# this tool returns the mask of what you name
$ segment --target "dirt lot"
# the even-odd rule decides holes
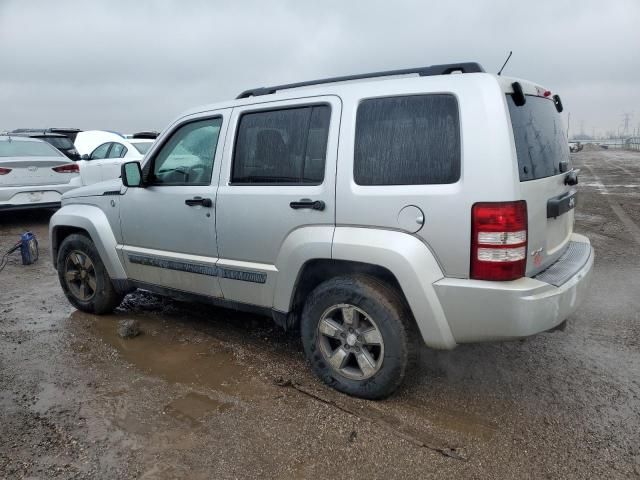
[[[28,228],[40,236],[42,260],[24,268],[16,255],[0,275],[0,478],[345,478],[353,474],[361,478],[640,478],[640,155],[613,151],[576,153],[574,161],[582,171],[576,230],[589,236],[598,252],[590,298],[569,321],[565,329],[517,342],[461,346],[452,352],[422,351],[419,369],[396,396],[383,402],[362,401],[340,395],[318,383],[306,367],[298,337],[284,333],[260,317],[176,302],[140,291],[129,296],[113,316],[97,317],[76,312],[65,300],[50,262],[46,233],[50,212],[0,215],[0,248],[4,251]],[[139,319],[144,334],[132,339],[121,339],[116,335],[117,321],[127,318]]]

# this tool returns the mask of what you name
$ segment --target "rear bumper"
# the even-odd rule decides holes
[[[594,253],[588,238],[573,233],[571,241],[583,244],[586,260],[575,266],[571,275],[567,276],[559,287],[540,279],[545,277],[540,275],[536,278],[524,278],[510,282],[493,282],[459,279],[443,279],[433,284],[456,342],[463,343],[520,338],[548,330],[558,325],[575,311],[586,295],[594,261]],[[561,267],[562,258],[554,266]]]
[[[5,187],[0,187],[0,211],[13,210],[19,210],[35,208],[55,208],[60,207],[62,194],[81,186],[79,176],[76,181],[75,177],[70,183],[57,185],[45,185]]]

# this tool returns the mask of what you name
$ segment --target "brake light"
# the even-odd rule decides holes
[[[67,164],[52,168],[55,172],[60,173],[79,173],[79,167],[78,165],[74,163],[69,163],[71,164]]]
[[[5,168],[0,168],[0,175],[5,175],[11,172],[12,170],[13,169]]]
[[[527,208],[525,200],[514,202],[498,202],[476,203],[472,208],[472,226],[470,278],[480,280],[506,281],[523,277],[525,273],[527,253]]]

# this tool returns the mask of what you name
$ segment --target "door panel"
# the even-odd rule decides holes
[[[218,251],[215,232],[217,183],[222,155],[222,144],[227,126],[229,109],[192,117],[180,123],[159,141],[163,142],[145,165],[149,184],[146,188],[129,188],[122,198],[121,211],[121,221],[123,234],[123,257],[129,278],[139,281],[204,295],[220,297],[221,291],[217,276],[216,265]]]
[[[121,164],[125,162],[123,158],[127,151],[126,147],[120,143],[114,142],[108,154],[108,157],[101,161],[101,181],[114,179],[120,177]]]
[[[102,173],[103,163],[104,163],[113,142],[105,142],[94,149],[91,153],[88,160],[82,160],[82,164],[80,166],[81,177],[84,185],[88,185],[99,182],[103,180]]]
[[[230,270],[232,274],[220,276],[220,284],[226,299],[272,307],[273,293],[278,273],[276,260],[283,244],[292,232],[309,226],[326,225],[333,229],[335,222],[335,174],[341,104],[339,97],[319,97],[306,99],[234,108],[226,143],[218,194],[217,227],[219,254],[218,268]],[[325,258],[330,258],[330,245],[326,246]]]

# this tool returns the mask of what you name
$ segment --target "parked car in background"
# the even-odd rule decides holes
[[[132,134],[127,134],[123,136],[128,139],[151,139],[155,140],[159,135],[159,132],[155,131],[141,131],[143,132],[139,132]]]
[[[69,192],[50,224],[50,246],[62,289],[76,309],[100,315],[117,308],[125,294],[138,287],[162,294],[263,313],[287,329],[299,325],[304,350],[315,373],[330,386],[349,394],[372,399],[389,396],[400,384],[414,361],[419,343],[438,349],[451,349],[459,344],[520,338],[555,328],[574,312],[585,296],[595,257],[589,239],[573,232],[578,176],[572,166],[561,114],[561,97],[532,82],[487,73],[475,62],[342,77],[244,91],[233,101],[196,108],[178,117],[162,134],[141,164],[136,161],[122,164],[122,178]]]
[[[10,133],[14,138],[20,136],[40,139],[52,145],[70,159],[75,161],[80,159],[80,155],[74,145],[73,141],[68,136],[61,133],[55,133],[50,131],[44,130],[18,129]]]
[[[81,129],[73,128],[65,128],[53,127],[51,128],[38,129],[32,128],[21,128],[13,130],[12,133],[35,132],[55,133],[64,135],[68,137],[73,143],[78,133],[82,131]]]
[[[584,146],[580,143],[582,142],[569,142],[569,148],[571,153],[576,153],[582,151],[583,147]]]
[[[75,147],[81,156],[86,155],[90,155],[93,151],[96,148],[104,143],[111,141],[121,141],[125,138],[120,134],[108,131],[98,130],[89,130],[78,133],[74,142]]]
[[[21,136],[3,135],[0,139],[0,211],[36,208],[54,208],[59,207],[62,194],[80,186],[79,168],[77,163],[71,161],[57,149],[46,142],[39,139]]]
[[[120,176],[120,165],[126,161],[137,160],[141,160],[154,142],[154,140],[144,139],[128,139],[120,138],[107,141],[99,145],[89,154],[82,155],[80,162],[80,172],[83,184],[87,185],[105,180],[117,178]]]

